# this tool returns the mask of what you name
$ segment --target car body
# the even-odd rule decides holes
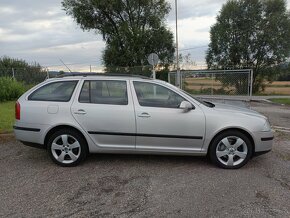
[[[14,129],[16,138],[25,144],[47,148],[54,162],[63,166],[71,166],[76,165],[85,158],[87,153],[115,153],[164,154],[202,156],[209,155],[218,166],[225,168],[238,168],[242,166],[254,155],[270,151],[273,143],[273,133],[266,117],[252,110],[223,104],[214,104],[202,101],[166,82],[135,76],[115,76],[79,74],[71,76],[66,76],[59,78],[48,79],[28,91],[19,98],[16,104],[16,118]],[[75,153],[71,153],[73,149],[77,149]]]

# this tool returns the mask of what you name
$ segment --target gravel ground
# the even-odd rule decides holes
[[[290,217],[290,133],[276,132],[275,144],[272,152],[252,159],[246,166],[238,170],[225,170],[214,167],[206,158],[165,156],[125,155],[114,155],[96,154],[92,155],[80,166],[73,168],[64,168],[56,166],[49,158],[45,150],[27,147],[16,141],[12,135],[4,135],[0,136],[1,151],[0,156],[0,216],[5,217]],[[282,108],[281,113],[277,113],[279,106],[275,105],[267,105],[270,109],[266,111],[264,104],[254,103],[250,107],[260,110],[270,117],[272,124],[289,125],[290,113],[290,107]]]

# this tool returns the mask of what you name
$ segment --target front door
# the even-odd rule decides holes
[[[137,128],[136,137],[136,148],[139,150],[169,152],[182,152],[186,151],[195,153],[196,152],[200,152],[203,144],[205,133],[205,117],[201,109],[197,106],[193,109],[187,112],[185,112],[179,108],[180,103],[186,99],[172,90],[164,86],[151,82],[135,81],[130,83],[135,91],[133,96],[134,100],[136,116],[136,124]]]
[[[124,149],[130,149],[135,148],[135,117],[133,104],[129,89],[130,88],[128,82],[124,80],[86,80],[83,84],[79,98],[75,100],[72,106],[72,113],[75,119],[90,136],[97,146],[105,148]]]

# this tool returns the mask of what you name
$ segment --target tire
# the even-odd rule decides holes
[[[209,150],[209,154],[211,161],[219,167],[226,169],[236,169],[240,168],[246,164],[252,156],[253,152],[253,146],[250,140],[246,135],[239,131],[235,130],[230,130],[222,133],[216,136],[212,142]]]
[[[86,141],[82,135],[78,132],[74,130],[70,129],[63,129],[56,132],[50,137],[48,141],[47,148],[49,155],[53,162],[61,166],[66,167],[76,166],[77,165],[86,158],[88,153],[88,149]]]

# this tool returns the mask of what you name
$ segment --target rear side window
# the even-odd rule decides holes
[[[79,102],[82,103],[107,104],[118,105],[128,105],[127,86],[126,81],[111,81],[99,80],[97,81],[85,81],[80,94],[79,98]]]
[[[53,82],[45,85],[41,87],[32,93],[28,98],[28,100],[37,101],[49,101],[66,102],[70,101],[73,92],[75,88],[78,81],[63,81],[59,82]]]

